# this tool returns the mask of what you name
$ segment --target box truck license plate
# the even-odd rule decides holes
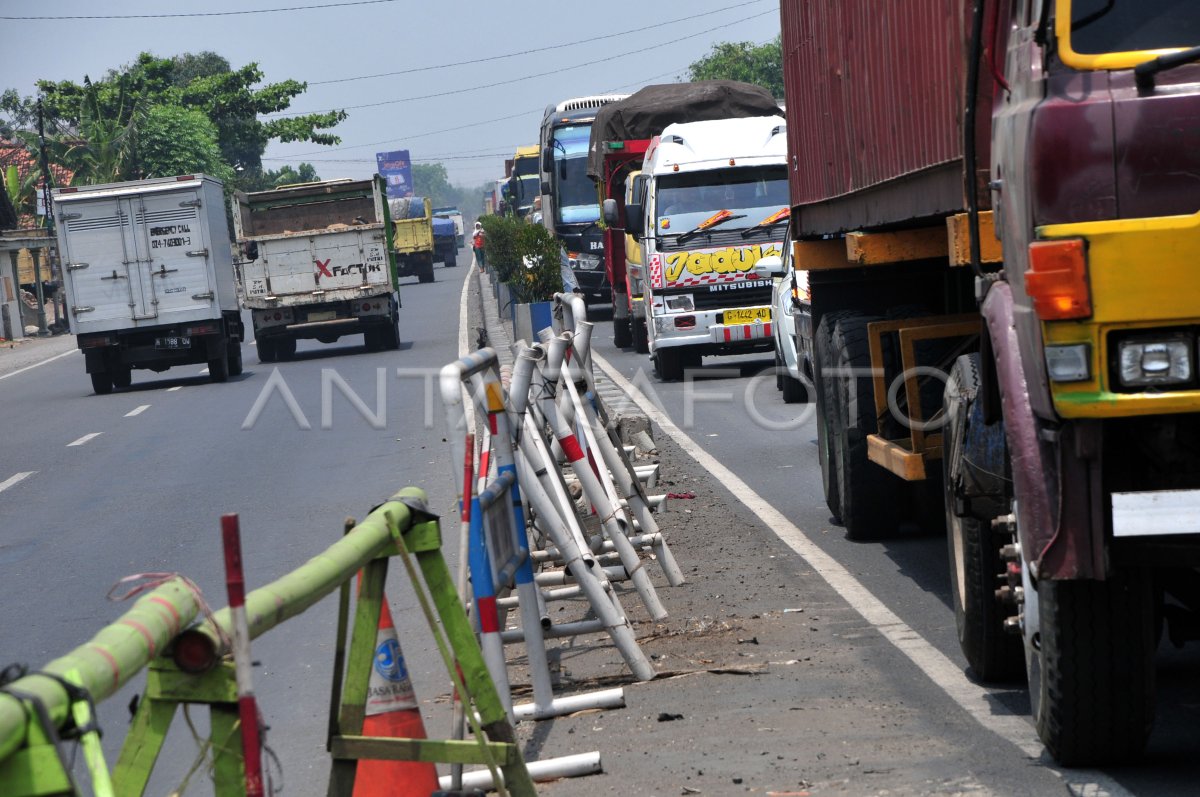
[[[738,324],[749,324],[757,321],[766,323],[771,320],[771,308],[738,308],[740,309],[725,310],[723,323],[727,325]]]
[[[156,339],[156,349],[185,349],[191,347],[191,340],[190,336],[170,336]]]
[[[321,311],[317,312],[312,312],[307,315],[306,320],[309,322],[316,322],[327,321],[336,319],[337,315],[336,311]]]

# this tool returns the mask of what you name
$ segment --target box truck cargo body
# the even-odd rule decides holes
[[[221,182],[202,174],[55,190],[53,201],[71,332],[76,334],[97,394],[128,386],[132,368],[162,371],[179,364],[207,363],[214,382],[242,372],[240,343],[243,337]]]

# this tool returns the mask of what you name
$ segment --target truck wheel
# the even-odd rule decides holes
[[[243,372],[243,355],[240,341],[232,340],[227,341],[227,360],[228,372],[230,376],[240,376]]]
[[[775,370],[775,375],[776,391],[783,391],[785,371],[785,367],[783,359],[777,348],[774,354]]]
[[[1134,761],[1141,756],[1154,722],[1154,664],[1155,634],[1153,589],[1149,575],[1145,570],[1129,569],[1115,571],[1106,581],[1040,581],[1032,608],[1038,614],[1035,623],[1026,626],[1026,656],[1033,716],[1040,738],[1056,761],[1065,766],[1110,766]]]
[[[222,383],[227,381],[230,374],[229,365],[229,356],[226,344],[220,347],[221,350],[215,358],[209,360],[208,364],[210,380],[215,383]]]
[[[102,371],[89,374],[94,391],[97,395],[107,395],[111,393],[114,386],[112,378],[108,371]]]
[[[682,380],[684,364],[679,348],[659,348],[653,356],[654,367],[659,380],[667,382]]]
[[[123,389],[130,387],[131,383],[131,368],[127,366],[118,366],[111,371],[111,378],[113,387]]]
[[[834,389],[839,377],[823,376],[823,370],[835,367],[832,339],[834,328],[838,320],[853,313],[849,311],[834,311],[824,314],[817,328],[814,343],[814,360],[817,409],[817,434],[819,463],[821,468],[823,489],[827,506],[833,516],[840,519],[841,508],[837,480],[837,453],[833,443],[834,407]]]
[[[401,342],[399,327],[399,318],[397,314],[392,319],[388,329],[388,333],[385,347],[389,350],[399,350]]]
[[[808,392],[805,386],[801,381],[790,376],[785,370],[783,377],[782,397],[786,404],[791,404],[802,403],[808,400]]]
[[[635,351],[640,354],[646,354],[649,352],[647,323],[645,319],[631,316],[630,321],[632,328],[632,344]]]
[[[950,567],[952,599],[960,648],[973,672],[983,681],[1006,681],[1021,675],[1024,664],[1021,638],[1004,630],[1004,622],[1009,614],[994,592],[1005,575],[1005,564],[1000,555],[1000,546],[1012,540],[1001,540],[992,530],[991,521],[1001,513],[1002,501],[989,501],[986,495],[994,490],[1002,492],[1004,473],[1005,445],[1003,424],[985,425],[977,398],[980,386],[978,352],[957,358],[946,384],[943,471],[944,511]]]
[[[420,267],[418,278],[419,283],[431,283],[435,281],[434,269],[433,265],[432,256],[430,259],[426,260]]]
[[[870,377],[848,375],[864,372],[871,367],[867,338],[867,324],[876,318],[855,313],[839,319],[834,328],[832,340],[835,362],[843,375],[833,381],[833,444],[836,451],[836,470],[840,503],[840,516],[849,539],[859,541],[882,539],[895,532],[902,518],[898,513],[903,485],[899,478],[869,460],[867,436],[876,430],[874,391]]]
[[[296,353],[297,345],[297,341],[294,337],[288,336],[281,336],[273,342],[275,357],[280,361],[287,361],[292,359]]]
[[[445,267],[449,268],[453,268],[457,266],[457,252],[452,250],[444,262]]]
[[[267,363],[276,361],[278,357],[276,346],[270,338],[256,338],[256,346],[260,363]]]
[[[628,348],[633,342],[632,316],[628,317],[618,317],[616,302],[619,296],[621,300],[625,299],[624,294],[614,294],[614,300],[612,305],[613,311],[613,344],[618,348]]]

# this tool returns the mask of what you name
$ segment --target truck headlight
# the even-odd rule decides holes
[[[1051,381],[1058,382],[1070,382],[1087,381],[1090,377],[1090,346],[1085,343],[1068,345],[1046,345],[1045,354],[1048,374]]]
[[[669,295],[664,298],[666,311],[671,313],[686,312],[693,312],[695,308],[694,303],[694,299],[692,294],[680,294],[678,295]]]
[[[601,261],[599,256],[593,254],[579,253],[576,260],[577,266],[580,270],[595,270],[601,267]]]
[[[1192,381],[1192,340],[1190,336],[1181,335],[1164,339],[1131,339],[1121,341],[1118,347],[1121,383],[1126,386],[1151,386],[1183,384]]]

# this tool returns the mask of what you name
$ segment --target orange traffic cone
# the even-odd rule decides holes
[[[426,733],[385,595],[382,605],[374,659],[369,681],[363,735],[369,737],[426,739]],[[361,760],[358,764],[353,795],[359,797],[427,797],[439,788],[436,767],[430,762]]]

